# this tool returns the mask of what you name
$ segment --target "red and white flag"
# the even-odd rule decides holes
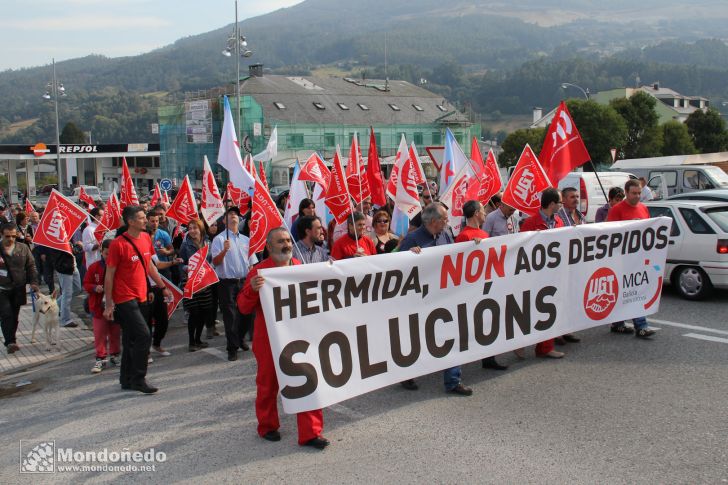
[[[412,142],[409,148],[409,157],[413,162],[413,167],[415,171],[414,176],[417,184],[426,184],[427,182],[422,164],[420,159],[414,142]]]
[[[137,196],[125,157],[122,157],[122,175],[120,189],[120,208],[122,209],[127,206],[132,205],[139,205],[139,200]]]
[[[386,193],[390,198],[395,199],[395,196],[397,188],[397,180],[400,168],[404,162],[409,156],[409,152],[404,135],[402,134],[399,146],[396,154],[395,159],[386,188]]]
[[[183,298],[183,291],[176,286],[169,280],[163,276],[164,275],[159,274],[160,278],[164,281],[165,285],[170,291],[173,297],[171,301],[166,302],[168,318],[170,318],[176,309]]]
[[[262,183],[266,189],[267,190],[269,190],[269,186],[267,182],[267,179],[264,166],[263,161],[259,161],[259,176],[261,180]]]
[[[275,228],[283,226],[283,222],[275,204],[272,199],[269,192],[264,188],[260,180],[256,178],[256,184],[254,192],[252,196],[252,208],[251,219],[249,223],[250,233],[249,252],[249,256],[261,251],[265,248],[266,238],[269,231]]]
[[[204,156],[201,201],[201,211],[204,218],[208,225],[212,225],[215,221],[225,213],[224,205],[221,197],[213,173],[206,155]]]
[[[370,191],[372,199],[372,204],[381,207],[386,204],[386,200],[383,176],[381,170],[379,157],[377,152],[376,139],[373,129],[370,129],[370,140],[367,161],[367,168],[366,172]]]
[[[325,163],[315,151],[306,161],[302,167],[299,176],[299,181],[308,181],[316,183],[322,188],[324,192],[328,189],[331,173]]]
[[[183,294],[184,298],[192,298],[194,294],[219,281],[219,280],[213,268],[207,260],[209,246],[205,246],[190,257],[188,265],[188,280],[185,286]]]
[[[540,193],[547,188],[552,186],[551,182],[529,145],[527,143],[521,155],[504,191],[502,202],[529,215],[535,215],[538,211],[540,207]]]
[[[162,200],[161,190],[158,183],[155,183],[154,189],[151,201],[150,202],[150,206],[153,207],[157,206]]]
[[[290,185],[289,196],[283,218],[290,229],[294,221],[298,216],[301,202],[305,199],[310,198],[305,182],[300,179],[301,170],[298,162],[296,162],[292,179]]]
[[[112,193],[109,198],[106,205],[105,205],[102,217],[94,233],[96,239],[100,244],[102,241],[104,236],[108,230],[117,229],[121,224],[121,213],[118,199],[115,193]]]
[[[557,184],[562,179],[572,170],[582,165],[591,159],[578,130],[565,104],[562,100],[557,110],[547,132],[539,158],[542,165],[549,179],[553,184]]]
[[[410,155],[404,161],[399,168],[397,180],[397,187],[394,201],[399,210],[406,214],[410,220],[416,216],[421,210],[421,206],[417,186],[419,177],[416,159]]]
[[[82,185],[79,189],[79,193],[78,198],[79,202],[86,202],[89,206],[90,208],[94,208],[96,207],[96,203],[88,194],[83,187]]]
[[[167,191],[162,191],[161,200],[161,202],[166,204],[170,204],[170,202],[169,195]]]
[[[54,189],[52,192],[33,238],[33,243],[66,252],[72,255],[70,240],[73,234],[88,216],[84,210]]]
[[[448,217],[448,222],[454,235],[457,236],[463,228],[463,207],[467,199],[468,182],[476,178],[471,163],[461,167],[459,171],[453,178],[450,184],[446,190],[440,197],[440,201],[447,207]]]
[[[489,152],[485,163],[483,162],[476,136],[472,138],[471,153],[472,167],[476,176],[469,181],[466,200],[478,200],[481,204],[486,205],[492,196],[499,192],[502,184],[498,167],[492,149]]]
[[[35,212],[35,209],[30,201],[26,197],[25,204],[25,211],[28,216],[31,212]]]
[[[342,166],[338,145],[333,161],[329,186],[326,192],[325,204],[330,210],[339,225],[345,223],[346,219],[353,211],[350,196],[348,190],[344,171]]]
[[[358,135],[354,133],[350,149],[348,161],[346,168],[346,173],[348,190],[356,205],[360,204],[364,199],[368,198],[370,194],[366,172],[360,150],[358,140]]]
[[[198,218],[197,212],[197,206],[188,176],[185,176],[181,187],[172,204],[166,212],[166,216],[175,220],[179,224],[187,224],[190,220]]]

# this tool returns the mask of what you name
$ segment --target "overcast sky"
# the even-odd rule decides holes
[[[207,32],[233,23],[235,18],[235,4],[234,0],[44,0],[2,0],[2,15],[0,19],[0,70],[13,69],[50,64],[52,57],[58,61],[94,54],[100,54],[112,57],[140,54],[169,44],[182,37]],[[239,20],[241,20],[299,3],[303,0],[238,0]]]

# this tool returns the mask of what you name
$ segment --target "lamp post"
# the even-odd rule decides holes
[[[567,82],[561,83],[561,89],[567,89],[568,87],[572,87],[577,89],[580,90],[585,97],[586,101],[590,99],[590,95],[589,88],[585,89],[577,85],[571,83],[565,83]]]
[[[237,133],[238,143],[242,143],[241,134],[241,116],[240,83],[240,57],[250,57],[254,53],[247,48],[247,41],[245,36],[241,35],[238,20],[238,2],[235,0],[235,25],[233,32],[227,40],[227,44],[222,53],[225,57],[231,57],[234,51],[236,59],[236,68],[237,72],[236,83],[237,111]]]
[[[59,191],[63,192],[65,185],[62,175],[60,157],[60,134],[59,123],[58,100],[59,92],[61,96],[66,96],[65,89],[62,83],[58,82],[56,76],[55,61],[53,57],[52,62],[52,81],[47,84],[47,91],[42,97],[47,100],[53,99],[55,111],[56,146],[56,159],[58,178],[58,183]]]

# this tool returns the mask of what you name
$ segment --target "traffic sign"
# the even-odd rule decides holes
[[[171,180],[166,178],[165,179],[161,179],[160,184],[160,188],[165,191],[169,191],[172,189],[173,185]]]

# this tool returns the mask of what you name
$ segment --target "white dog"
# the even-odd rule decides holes
[[[35,308],[33,319],[33,326],[31,338],[31,343],[36,343],[35,335],[36,329],[39,323],[41,323],[46,339],[46,350],[50,351],[52,345],[56,345],[58,341],[59,323],[59,309],[57,301],[57,289],[50,295],[44,295],[39,292],[36,295]]]

